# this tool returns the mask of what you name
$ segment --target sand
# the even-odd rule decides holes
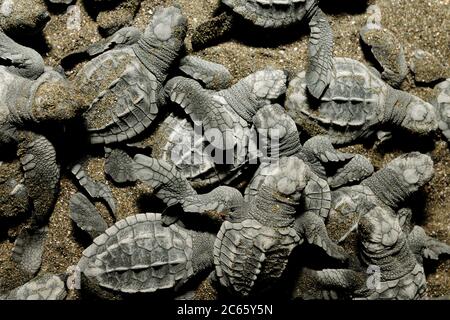
[[[226,65],[236,80],[268,65],[283,68],[294,74],[306,67],[308,28],[293,29],[284,35],[281,31],[260,33],[249,27],[225,43],[197,52],[199,56]],[[383,15],[382,24],[397,35],[399,40],[404,46],[408,60],[415,49],[427,50],[443,63],[450,64],[450,32],[450,0],[378,0],[368,2],[379,4]],[[377,149],[361,145],[351,146],[348,150],[360,152],[371,158],[375,166],[379,168],[403,152],[416,150],[429,153],[435,162],[435,175],[431,182],[424,187],[413,204],[418,223],[431,235],[450,244],[450,152],[447,143],[438,135],[434,144],[417,144],[413,141],[405,144],[400,140],[395,140],[386,146]],[[62,273],[79,259],[82,251],[89,243],[76,229],[69,217],[68,203],[70,198],[78,189],[66,171],[61,182],[61,191],[50,221],[48,238],[46,242],[41,272]],[[71,52],[102,39],[95,22],[84,9],[82,1],[75,2],[80,10],[82,22],[78,29],[67,30],[67,21],[70,15],[64,10],[53,10],[51,20],[44,30],[43,35],[47,45],[39,48],[48,65],[57,66],[62,58]],[[359,30],[366,20],[366,1],[350,0],[322,0],[321,6],[329,17],[335,36],[334,54],[371,63],[362,51],[358,36]],[[88,173],[94,179],[105,182],[111,187],[117,200],[117,214],[115,219],[102,203],[95,204],[109,223],[138,212],[156,210],[143,187],[125,188],[114,186],[103,174],[103,161],[100,156],[89,161]],[[0,236],[0,289],[8,289],[23,282],[9,258],[15,237],[23,224],[18,224]],[[218,0],[178,0],[189,21],[189,30],[187,42],[187,51],[191,51],[189,39],[193,29],[210,17],[218,6]],[[434,264],[426,264],[429,297],[437,297],[450,294],[450,260]],[[141,28],[145,27],[156,5],[172,4],[172,1],[143,0],[140,8],[132,24]],[[434,91],[429,87],[416,86],[410,74],[401,88],[428,100]],[[71,291],[68,298],[73,299],[79,298],[77,291]],[[80,65],[66,74],[73,78]]]

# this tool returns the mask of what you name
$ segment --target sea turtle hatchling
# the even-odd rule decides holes
[[[360,181],[373,173],[374,169],[370,161],[362,155],[346,153],[336,150],[327,136],[316,136],[309,139],[302,146],[295,122],[280,105],[269,105],[260,109],[254,117],[253,121],[262,145],[267,147],[263,151],[264,155],[260,157],[260,165],[245,190],[245,199],[248,201],[256,195],[265,177],[269,174],[270,165],[280,157],[287,156],[296,156],[303,160],[311,169],[315,173],[317,185],[315,188],[318,193],[311,193],[309,198],[310,206],[322,212],[321,216],[327,217],[331,198],[330,188],[335,188]],[[338,167],[333,172],[329,167]],[[312,205],[315,201],[316,205]]]
[[[174,6],[157,9],[145,31],[139,37],[139,31],[134,28],[121,29],[106,42],[102,42],[100,46],[96,46],[93,54],[98,55],[86,64],[77,74],[73,81],[81,88],[82,95],[86,97],[90,104],[90,108],[85,112],[84,116],[91,143],[96,144],[107,144],[124,141],[133,137],[145,130],[153,122],[164,99],[161,90],[169,69],[177,58],[184,43],[187,27],[187,20],[183,15],[180,9]]]
[[[450,254],[450,246],[428,237],[421,228],[416,226],[411,233],[403,231],[399,218],[388,210],[377,206],[372,209],[361,218],[360,225],[358,229],[359,238],[360,257],[363,266],[362,270],[340,269],[326,269],[317,271],[306,269],[301,272],[294,293],[295,297],[335,299],[344,293],[354,299],[419,299],[424,296],[426,288],[426,281],[422,258],[417,261],[414,249],[419,246],[419,255],[437,256],[441,254]]]
[[[446,139],[450,142],[450,78],[436,85],[435,90],[435,95],[431,102],[435,108],[438,119],[439,128]]]
[[[308,21],[310,28],[310,35],[308,51],[309,61],[308,67],[306,75],[308,89],[314,97],[319,98],[325,90],[331,80],[333,71],[332,51],[333,45],[333,33],[326,16],[318,6],[318,0],[222,0],[222,3],[233,10],[235,14],[238,14],[258,26],[266,28],[280,28],[278,32],[283,32],[282,28],[303,21]],[[233,15],[225,13],[220,17],[225,17],[225,21],[221,21],[220,25],[214,22],[214,19],[199,26],[195,31],[192,38],[193,47],[201,47],[210,43],[215,40],[220,33],[224,34],[227,28],[231,30]]]
[[[0,31],[0,146],[4,148],[10,146],[16,149],[24,172],[24,184],[33,203],[33,219],[40,224],[45,223],[56,199],[59,180],[59,168],[57,163],[55,150],[52,144],[40,131],[58,122],[70,120],[80,115],[86,109],[86,105],[76,89],[64,76],[50,68],[45,66],[42,58],[36,51],[18,44]]]
[[[394,89],[381,80],[379,74],[362,63],[348,58],[334,58],[336,73],[324,94],[319,100],[311,99],[308,95],[306,88],[305,72],[299,73],[295,79],[291,81],[287,92],[286,109],[298,125],[313,136],[319,133],[328,134],[333,144],[347,144],[367,137],[387,126],[390,131],[392,127],[399,127],[414,134],[425,135],[437,129],[437,123],[436,114],[432,105],[409,93]]]
[[[242,79],[228,89],[218,91],[208,90],[202,87],[200,83],[195,80],[183,77],[176,77],[169,80],[164,88],[171,101],[181,106],[194,124],[194,130],[200,128],[202,135],[209,144],[207,148],[214,157],[212,157],[218,171],[227,172],[227,176],[239,175],[242,168],[254,155],[249,153],[252,131],[252,125],[253,117],[260,108],[279,98],[286,90],[287,75],[284,71],[271,68],[267,68],[253,73]]]
[[[323,220],[314,212],[297,212],[302,194],[307,191],[307,187],[311,180],[311,170],[303,161],[296,157],[283,157],[276,163],[272,164],[271,174],[266,177],[256,197],[250,202],[233,211],[221,227],[214,244],[214,255],[215,275],[218,282],[230,292],[242,296],[255,295],[273,287],[283,274],[292,250],[306,239],[308,243],[316,245],[323,249],[328,255],[341,261],[345,261],[347,257],[344,251],[330,240],[327,234]]]
[[[48,274],[43,274],[34,278],[23,285],[19,287],[14,289],[7,293],[2,295],[0,293],[0,300],[62,300],[66,297],[67,293],[63,277],[58,275]]]
[[[396,211],[416,192],[432,178],[434,173],[433,162],[429,156],[418,152],[411,152],[398,157],[391,161],[384,167],[357,185],[340,188],[332,192],[332,210],[327,223],[327,227],[331,237],[336,241],[342,242],[347,238],[349,234],[357,228],[360,218],[375,206],[381,207],[391,211]],[[342,227],[346,221],[350,221],[351,225],[347,229]]]
[[[212,254],[214,239],[214,234],[185,229],[177,224],[173,224],[167,227],[163,226],[160,213],[146,213],[131,216],[117,222],[94,240],[92,244],[85,250],[77,266],[89,283],[100,286],[101,288],[121,293],[147,293],[165,289],[178,289],[191,278],[200,272],[212,268]]]

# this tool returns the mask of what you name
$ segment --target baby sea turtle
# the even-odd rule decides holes
[[[427,134],[437,128],[437,119],[433,106],[417,97],[405,92],[394,89],[381,80],[379,74],[358,61],[347,58],[335,58],[336,75],[332,79],[330,85],[320,100],[311,99],[308,95],[306,88],[305,72],[301,72],[290,84],[287,93],[286,109],[300,127],[312,135],[320,134],[328,134],[332,142],[336,144],[345,144],[368,137],[382,128],[388,126],[392,127],[396,126],[415,134]]]
[[[409,71],[405,56],[404,49],[396,35],[381,25],[381,11],[378,5],[372,5],[368,7],[367,11],[370,15],[365,26],[360,31],[361,40],[370,48],[374,57],[382,68],[382,79],[390,85],[394,87],[399,87],[406,77]]]
[[[253,121],[259,136],[259,141],[268,148],[262,151],[266,154],[260,158],[261,164],[248,185],[245,191],[245,198],[247,201],[256,195],[261,184],[267,174],[270,163],[276,161],[279,157],[286,156],[296,156],[303,160],[317,176],[318,188],[322,190],[319,194],[311,195],[313,199],[331,200],[330,191],[330,187],[335,188],[359,181],[373,173],[374,168],[368,159],[363,156],[340,152],[333,147],[330,140],[327,136],[315,136],[306,141],[302,147],[295,122],[280,105],[269,105],[260,109],[255,116]],[[320,209],[320,205],[325,205],[329,209],[330,201],[324,201],[317,204]],[[331,175],[329,171],[330,164],[338,169]],[[328,216],[327,212],[324,216]]]
[[[428,250],[436,255],[444,253],[450,254],[450,246],[439,242],[427,236],[419,226],[422,232],[418,232],[416,228],[410,233],[403,230],[398,217],[388,210],[377,206],[372,209],[361,218],[360,225],[358,229],[359,238],[360,257],[364,270],[338,269],[327,269],[316,271],[306,269],[301,273],[294,295],[298,297],[309,298],[320,298],[333,299],[338,298],[340,294],[345,293],[355,299],[419,299],[424,296],[426,288],[426,280],[421,258],[417,260],[413,249],[418,243],[422,254]]]
[[[187,21],[178,7],[157,8],[149,25],[141,36],[135,37],[140,32],[134,28],[128,28],[120,30],[107,41],[96,47],[95,54],[100,54],[85,65],[78,73],[74,80],[81,89],[82,94],[90,101],[90,107],[84,116],[92,144],[107,144],[124,141],[133,137],[145,130],[154,121],[163,100],[161,89],[169,69],[174,62],[184,44],[184,38],[186,34]],[[113,47],[123,43],[127,44],[117,48]]]
[[[8,146],[12,146],[17,149],[17,154],[20,159],[24,173],[24,184],[33,203],[33,215],[36,222],[41,223],[46,221],[55,201],[59,182],[59,168],[57,163],[55,150],[51,142],[38,132],[50,124],[70,120],[78,116],[86,109],[86,105],[76,89],[66,79],[63,75],[45,66],[41,56],[34,50],[21,46],[0,31],[0,145],[3,149]]]
[[[250,21],[258,26],[266,28],[280,28],[279,32],[284,32],[281,28],[292,25],[301,21],[308,21],[311,32],[308,51],[309,63],[306,75],[308,89],[314,97],[319,98],[325,90],[330,82],[333,71],[332,51],[333,45],[333,33],[326,16],[318,6],[318,0],[277,0],[273,1],[265,0],[222,0],[222,3],[232,9],[236,15],[237,14]],[[231,29],[233,16],[234,15],[226,13],[220,17],[226,18],[219,23],[215,23],[214,19],[199,26],[194,33],[192,39],[193,47],[201,47],[213,41],[221,34],[226,32],[226,28]]]
[[[285,269],[292,250],[306,239],[310,243],[319,246],[330,256],[340,260],[346,260],[346,255],[341,248],[332,242],[327,235],[323,219],[314,212],[309,211],[296,213],[303,193],[308,191],[313,173],[303,161],[296,157],[282,157],[278,162],[272,165],[271,174],[266,177],[256,197],[250,202],[233,211],[221,227],[214,245],[214,256],[215,274],[221,285],[231,292],[243,296],[253,295],[266,289],[270,289],[282,275]]]
[[[83,251],[83,255],[78,264],[79,269],[90,282],[99,285],[101,288],[123,293],[145,293],[166,289],[177,289],[195,275],[202,271],[212,267],[211,253],[213,249],[214,235],[204,232],[188,230],[176,224],[167,227],[163,226],[160,214],[152,213],[138,214],[119,221],[95,239],[92,245]]]
[[[44,0],[0,0],[0,28],[11,37],[28,35],[33,34],[42,30],[50,19]]]
[[[439,128],[446,139],[450,142],[450,78],[436,85],[435,90],[435,96],[432,101],[433,106],[434,105],[438,119]]]
[[[171,100],[182,107],[197,127],[201,128],[202,135],[209,144],[209,149],[215,153],[213,159],[214,163],[221,166],[221,171],[228,171],[229,176],[239,174],[239,170],[249,159],[249,144],[253,117],[259,109],[280,97],[285,92],[287,76],[284,71],[267,68],[251,74],[227,89],[219,91],[206,90],[195,80],[183,77],[176,77],[168,81],[166,85],[166,91]]]
[[[431,180],[434,173],[433,162],[429,156],[416,152],[412,152],[398,157],[393,160],[381,169],[368,178],[364,180],[358,185],[340,188],[332,192],[332,213],[329,218],[326,228],[333,228],[334,232],[330,232],[330,236],[335,240],[343,241],[349,234],[357,228],[359,218],[374,207],[379,206],[391,211],[400,209],[401,205],[414,193],[421,187]],[[331,225],[344,225],[345,221],[350,221],[353,225],[344,230],[340,226],[338,231]]]

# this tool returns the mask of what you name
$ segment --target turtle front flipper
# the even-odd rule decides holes
[[[9,71],[13,73],[29,79],[36,79],[44,73],[44,61],[40,54],[33,49],[20,45],[10,38],[0,29],[0,65],[5,65]]]
[[[67,293],[65,284],[62,276],[50,274],[43,274],[34,278],[23,285],[14,289],[5,295],[3,298],[0,295],[0,299],[11,300],[62,300],[66,297]]]
[[[307,87],[309,91],[315,98],[319,99],[329,85],[333,75],[333,69],[334,69],[332,56],[333,50],[333,32],[325,14],[317,6],[315,11],[309,22],[309,25],[311,30],[308,49],[309,61],[306,76]]]
[[[328,183],[331,188],[338,188],[345,185],[352,183],[358,182],[365,178],[369,176],[374,172],[374,168],[370,160],[365,157],[358,154],[353,157],[353,159],[347,163],[344,167],[338,169],[333,176],[328,178]]]
[[[320,217],[315,214],[311,212],[305,212],[300,215],[295,221],[294,228],[302,238],[303,237],[306,239],[308,243],[313,244],[321,248],[331,257],[344,262],[347,261],[348,257],[343,248],[334,243],[329,237],[324,222]]]
[[[231,84],[232,80],[232,76],[229,71],[226,67],[220,64],[214,63],[196,56],[190,55],[181,59],[179,68],[182,72],[196,80],[202,82],[206,88],[215,90],[219,90],[228,88]]]
[[[60,169],[56,160],[56,153],[53,145],[43,136],[29,132],[20,132],[23,138],[18,147],[18,152],[24,173],[25,183],[29,195],[33,202],[33,216],[34,222],[40,225],[46,224],[55,204],[58,193],[60,174]]]
[[[419,226],[415,226],[411,232],[408,237],[409,246],[415,255],[421,259],[425,258],[434,260],[438,260],[441,255],[445,255],[450,256],[450,246],[447,244],[435,239],[431,237],[426,234],[424,229]]]
[[[21,270],[31,275],[33,275],[37,273],[41,266],[45,240],[47,235],[48,227],[39,228],[35,226],[31,226],[31,227],[23,229],[16,239],[12,254],[12,260],[16,262]]]
[[[303,147],[317,158],[323,163],[336,162],[341,162],[346,161],[353,158],[353,154],[341,152],[334,147],[329,137],[325,135],[318,135],[309,139],[304,143]]]
[[[125,151],[118,149],[111,150],[105,147],[107,156],[104,169],[106,174],[111,177],[114,182],[118,183],[135,182],[136,178],[133,168],[134,161]]]
[[[293,294],[294,298],[307,299],[323,299],[328,300],[340,298],[340,293],[351,295],[354,292],[364,287],[366,283],[367,276],[363,273],[347,269],[325,269],[317,271],[306,268],[303,268],[300,273],[295,286]]]
[[[98,236],[102,233],[108,228],[107,224],[100,214],[96,208],[90,201],[87,197],[80,193],[76,193],[71,197],[69,206],[70,210],[70,216],[72,220],[76,223],[79,228],[88,233],[91,237],[93,239]]]
[[[105,201],[114,215],[116,212],[116,202],[111,190],[108,185],[97,181],[95,181],[86,174],[81,164],[76,164],[71,170],[72,174],[74,175],[77,180],[79,184],[89,195],[91,197],[95,199],[100,199]]]
[[[214,147],[220,150],[232,150],[237,142],[234,133],[234,128],[240,124],[236,116],[231,111],[227,110],[228,104],[224,98],[217,95],[213,95],[210,91],[203,89],[197,81],[182,77],[175,77],[167,82],[165,89],[171,100],[181,106],[190,117],[193,122],[197,125],[202,125],[205,131],[205,137]]]
[[[170,206],[183,201],[185,197],[198,195],[197,193],[188,182],[186,178],[181,175],[173,164],[163,160],[151,158],[141,154],[137,154],[134,158],[134,163],[133,165],[136,178],[140,181],[150,186],[153,190],[156,196],[162,200],[166,205]]]

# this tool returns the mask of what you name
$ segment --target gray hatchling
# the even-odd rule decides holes
[[[357,228],[359,219],[375,206],[379,206],[388,210],[395,211],[401,208],[402,204],[416,191],[432,179],[434,173],[433,162],[429,156],[416,152],[412,152],[398,157],[393,160],[381,169],[368,178],[364,180],[358,185],[340,188],[332,192],[332,213],[329,218],[327,226],[330,230],[332,224],[340,226],[344,225],[343,221],[350,221],[354,224],[346,228],[338,228],[340,231],[335,230],[329,234],[333,239],[342,241],[353,231]]]
[[[299,134],[295,123],[282,107],[278,105],[269,105],[260,109],[254,117],[253,121],[256,129],[258,131],[260,144],[267,147],[260,151],[264,153],[260,158],[261,164],[255,173],[252,179],[245,190],[245,199],[248,201],[257,194],[260,186],[264,179],[269,173],[270,163],[276,161],[279,157],[295,155],[304,161],[317,176],[318,189],[322,190],[320,194],[312,195],[310,201],[317,200],[316,208],[322,210],[327,210],[320,216],[327,216],[330,203],[324,199],[331,200],[330,188],[337,188],[344,185],[354,183],[363,179],[373,173],[374,168],[368,159],[363,156],[340,152],[334,148],[327,136],[316,136],[309,139],[301,146]],[[330,164],[339,166],[334,174],[326,173],[326,167]],[[321,205],[327,205],[323,209]]]
[[[346,260],[347,256],[340,247],[333,243],[328,237],[323,220],[316,212],[310,211],[302,212],[299,207],[303,192],[308,192],[310,185],[316,182],[310,177],[315,176],[304,162],[296,157],[283,157],[276,163],[272,164],[271,174],[266,177],[256,197],[233,212],[221,226],[214,244],[214,255],[215,275],[220,284],[229,291],[240,296],[255,295],[273,287],[282,275],[285,270],[290,255],[293,249],[305,240],[322,248],[331,257],[341,260]]]
[[[124,141],[133,137],[148,128],[155,118],[164,100],[162,89],[162,85],[170,68],[177,58],[183,46],[187,28],[187,20],[183,15],[180,9],[176,7],[167,7],[156,10],[150,23],[142,34],[135,28],[130,28],[121,29],[107,41],[88,49],[88,54],[98,55],[85,65],[77,74],[74,80],[80,88],[83,96],[89,101],[90,107],[84,115],[91,142],[95,144],[107,144]]]
[[[362,217],[358,228],[360,253],[360,258],[366,270],[336,269],[327,269],[316,271],[306,269],[301,274],[294,292],[296,297],[335,299],[344,293],[355,299],[419,299],[424,296],[426,288],[426,280],[422,262],[417,260],[409,244],[408,234],[403,231],[398,217],[387,210],[380,207],[375,207]]]
[[[321,134],[328,134],[333,144],[345,144],[366,138],[386,127],[391,130],[395,127],[399,127],[411,133],[422,135],[427,134],[437,129],[437,123],[436,114],[432,105],[409,93],[394,89],[380,79],[380,75],[360,62],[347,58],[335,58],[336,75],[332,79],[331,83],[320,100],[311,99],[308,95],[306,88],[305,72],[299,73],[295,79],[291,81],[287,92],[286,109],[299,126],[312,135]]]
[[[44,0],[0,0],[0,27],[4,32],[13,37],[17,35],[23,36],[32,34],[40,31],[45,27],[46,23],[50,20],[50,16],[47,10]]]
[[[207,233],[188,230],[176,224],[167,227],[163,226],[160,214],[154,213],[138,214],[119,221],[94,240],[93,244],[83,251],[83,255],[78,264],[81,272],[91,283],[99,285],[101,288],[123,293],[152,292],[165,289],[177,289],[195,275],[212,267],[211,253],[213,249],[214,235]]]
[[[80,115],[86,109],[86,105],[76,89],[64,76],[50,68],[45,66],[42,58],[36,51],[18,44],[0,31],[0,145],[5,151],[8,146],[15,148],[24,172],[24,184],[33,203],[33,216],[36,223],[44,224],[53,207],[56,198],[59,182],[59,167],[56,161],[56,153],[52,143],[39,133],[39,131],[59,122],[70,120]]]
[[[210,155],[215,150],[213,160],[216,165],[223,165],[223,169],[230,176],[238,174],[240,169],[249,159],[249,144],[253,117],[260,108],[279,98],[286,90],[287,75],[285,71],[267,68],[251,74],[227,89],[218,91],[204,89],[196,80],[182,77],[176,77],[168,81],[165,87],[170,100],[181,106],[191,119],[195,126],[203,129],[202,135],[209,144]]]
[[[439,128],[442,132],[442,133],[449,142],[450,140],[450,78],[436,85],[435,90],[435,95],[431,102],[435,107],[438,120]]]
[[[367,23],[360,31],[361,40],[368,46],[369,46],[374,57],[381,67],[382,69],[382,79],[386,81],[388,84],[394,87],[399,87],[406,77],[409,71],[405,56],[404,50],[397,36],[389,30],[385,28],[381,25],[381,11],[378,5],[372,5],[368,7],[367,12],[370,16],[368,18]]]
[[[321,96],[331,81],[333,70],[332,52],[333,48],[333,32],[326,16],[318,6],[319,0],[222,0],[223,4],[232,9],[234,13],[239,15],[258,26],[266,28],[280,28],[279,32],[283,32],[282,27],[293,25],[301,21],[308,21],[310,28],[310,35],[308,51],[309,61],[307,76],[307,86],[312,95],[317,98]],[[199,47],[214,41],[220,35],[230,31],[233,24],[233,14],[224,13],[225,21],[221,22],[219,27],[214,23],[214,19],[199,26],[195,31],[192,38],[194,47]]]
[[[57,275],[49,274],[42,274],[19,287],[12,290],[4,295],[0,295],[0,300],[62,300],[66,297],[67,293],[63,277]]]

